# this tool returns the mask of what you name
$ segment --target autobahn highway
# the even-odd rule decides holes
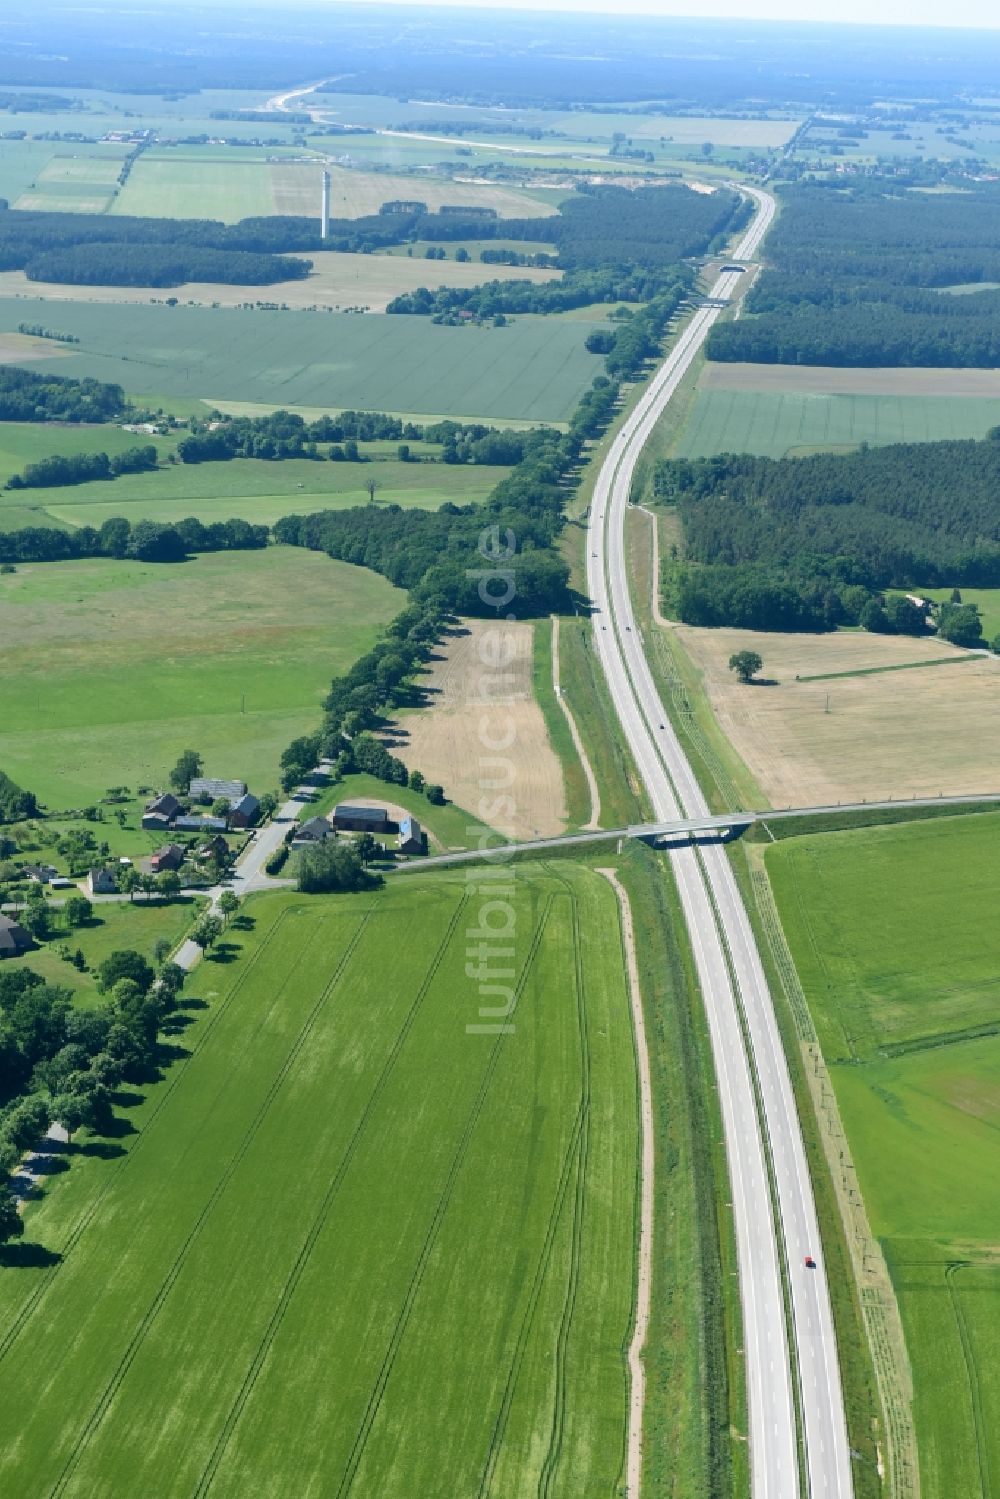
[[[756,1499],[849,1499],[852,1479],[836,1343],[813,1194],[791,1083],[766,980],[747,913],[724,847],[686,845],[669,851],[706,1008],[727,1151],[739,1268],[752,1492]],[[599,473],[591,508],[588,541],[588,587],[595,607],[594,642],[620,722],[657,820],[704,818],[710,810],[669,720],[647,662],[631,602],[625,558],[624,521],[635,464],[650,433],[738,284],[738,272],[721,272],[705,305],[697,309],[616,437]],[[760,189],[746,189],[756,199],[756,216],[732,254],[737,261],[752,260],[774,216],[774,199]],[[801,1476],[796,1407],[801,1425]],[[806,1268],[806,1255],[815,1256],[816,1268]]]

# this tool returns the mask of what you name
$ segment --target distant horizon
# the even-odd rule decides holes
[[[695,14],[694,0],[626,0],[623,7],[610,0],[546,0],[540,5],[533,0],[346,0],[347,5],[365,5],[373,8],[446,9],[547,14],[599,16],[691,21],[728,20],[753,24],[781,23],[808,26],[839,26],[888,27],[917,30],[1000,32],[1000,15],[993,0],[956,0],[944,19],[940,0],[810,0],[810,15],[802,16],[802,0],[699,0]],[[303,7],[336,10],[345,0],[299,0]],[[270,4],[272,0],[249,0],[250,6]],[[241,8],[248,9],[247,0],[240,0]]]

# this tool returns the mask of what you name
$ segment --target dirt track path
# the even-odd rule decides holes
[[[650,1066],[637,964],[635,939],[629,898],[614,869],[601,867],[596,871],[605,877],[613,887],[619,902],[637,1058],[640,1099],[640,1219],[634,1329],[628,1352],[630,1384],[626,1460],[626,1499],[638,1499],[641,1486],[645,1371],[642,1356],[647,1336],[650,1308],[652,1245],[654,1150]]]
[[[573,715],[563,696],[560,684],[559,659],[559,617],[552,615],[552,639],[551,644],[553,688],[558,702],[567,721],[576,751],[586,778],[590,796],[591,808],[589,821],[582,826],[585,831],[599,830],[601,807],[599,789],[587,756]]]

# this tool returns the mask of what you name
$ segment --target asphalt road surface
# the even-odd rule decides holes
[[[748,917],[724,848],[687,846],[670,851],[706,1007],[729,1165],[743,1317],[743,1353],[748,1401],[751,1480],[754,1499],[789,1499],[802,1493],[796,1435],[796,1397],[800,1404],[806,1492],[814,1499],[849,1499],[852,1479],[836,1344],[813,1196],[792,1089],[770,996]],[[588,542],[588,586],[594,605],[594,640],[618,716],[657,819],[705,817],[709,809],[670,722],[649,669],[630,599],[624,547],[624,519],[635,464],[649,435],[740,279],[735,271],[719,275],[707,304],[696,311],[616,438],[601,469],[592,501]],[[758,211],[732,258],[752,261],[774,215],[774,199],[752,188]],[[781,1263],[787,1267],[788,1315]]]

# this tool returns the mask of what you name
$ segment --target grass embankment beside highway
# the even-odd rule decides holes
[[[542,711],[550,743],[561,764],[565,791],[567,817],[566,832],[576,832],[590,821],[591,801],[587,780],[564,712],[556,695],[553,683],[553,624],[551,620],[540,620],[535,623],[533,634],[533,691],[535,699]],[[561,622],[559,643],[560,655],[560,678],[563,671],[563,645],[566,633],[565,625]],[[576,706],[560,681],[566,705],[575,716]]]
[[[617,719],[593,645],[593,623],[587,617],[562,617],[560,624],[560,668],[563,690],[572,709],[579,733],[600,790],[602,827],[621,827],[644,819],[648,814],[645,793],[617,724]]]

